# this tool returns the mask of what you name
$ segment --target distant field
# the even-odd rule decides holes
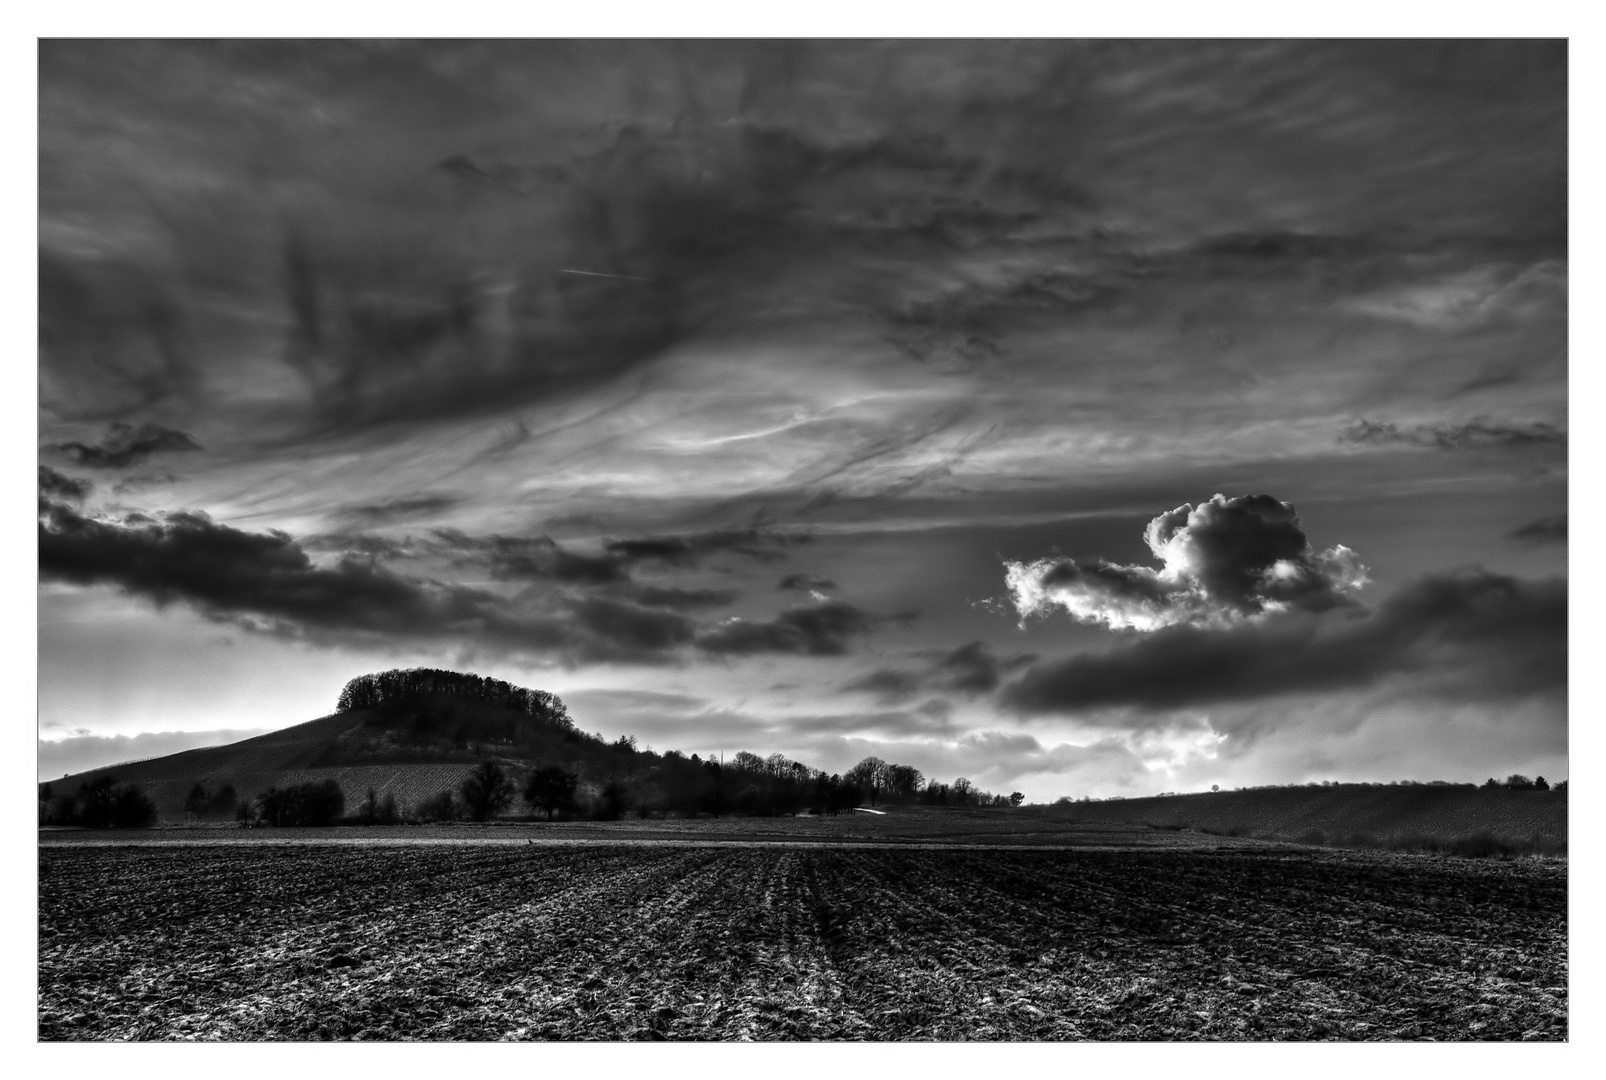
[[[39,1033],[44,1040],[85,1039],[1556,1039],[1567,1038],[1566,869],[1562,862],[1469,860],[1361,853],[1182,849],[1057,851],[453,843],[87,845],[43,843],[40,858]]]
[[[1447,786],[1344,784],[1318,787],[1295,786],[1065,804],[1024,809],[1024,813],[1046,822],[1145,826],[1158,829],[1192,830],[1216,835],[1333,846],[1456,850],[1458,845],[1483,840],[1489,854],[1503,849],[1520,853],[1565,854],[1568,834],[1567,796],[1565,792],[1492,789]]]
[[[412,826],[342,826],[320,829],[241,829],[232,823],[129,831],[41,830],[41,844],[307,843],[320,842],[405,843],[419,841],[470,842],[624,842],[653,841],[775,843],[985,844],[989,846],[1158,847],[1266,847],[1263,841],[1156,830],[1142,824],[1047,820],[1006,810],[948,810],[902,806],[883,816],[850,814],[833,817],[752,817],[631,819],[609,822],[500,822],[484,825],[461,823]]]

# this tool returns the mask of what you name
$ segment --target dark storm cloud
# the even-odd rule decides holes
[[[151,423],[134,426],[119,422],[112,424],[98,445],[89,445],[76,441],[47,445],[45,449],[62,454],[81,466],[102,469],[122,468],[139,463],[156,453],[197,451],[202,448],[186,433]]]
[[[1161,709],[1365,688],[1392,677],[1415,676],[1441,695],[1481,700],[1566,689],[1567,589],[1563,580],[1528,581],[1480,570],[1425,577],[1393,594],[1374,613],[1316,616],[1298,613],[1216,631],[1176,625],[1108,651],[1037,665],[1002,692],[1003,705],[1020,713],[1070,713],[1115,706]]]
[[[571,610],[582,626],[599,638],[617,644],[633,654],[645,655],[666,652],[691,641],[695,628],[693,621],[673,611],[647,607],[592,594],[571,603]]]
[[[763,562],[772,562],[784,558],[783,547],[808,542],[806,533],[769,528],[754,528],[623,539],[609,542],[605,546],[609,554],[629,562],[652,562],[680,566],[695,566],[708,556],[725,551]]]
[[[517,637],[519,629],[496,596],[479,591],[403,577],[367,561],[343,560],[331,568],[316,567],[293,538],[281,532],[251,533],[216,524],[203,514],[186,512],[130,525],[92,519],[60,506],[45,514],[39,528],[40,577],[83,585],[107,583],[163,604],[184,600],[215,616],[254,614],[308,629],[369,632],[389,636],[431,636],[480,630]],[[531,644],[556,645],[562,640],[553,627],[529,626]]]
[[[93,487],[92,483],[86,480],[65,475],[47,466],[40,465],[38,469],[38,487],[40,496],[47,500],[67,500],[80,502],[87,497]]]
[[[341,552],[377,559],[394,559],[410,555],[414,550],[411,537],[401,540],[362,531],[337,531],[325,533],[310,534],[299,539],[300,545],[306,550]]]
[[[875,695],[881,701],[888,704],[904,701],[914,697],[920,691],[923,681],[921,673],[889,668],[878,668],[846,684],[842,690],[850,692],[863,692]]]
[[[841,655],[848,652],[852,638],[867,633],[874,627],[876,620],[861,610],[841,601],[828,601],[807,607],[793,608],[768,621],[732,618],[706,629],[697,636],[696,646],[709,653],[722,654],[789,653],[808,655]]]
[[[691,610],[727,606],[739,598],[739,594],[733,590],[707,589],[691,589],[655,586],[638,583],[634,583],[620,592],[644,606],[677,610]]]
[[[1510,533],[1511,538],[1536,544],[1549,543],[1566,543],[1568,536],[1568,515],[1562,514],[1537,519]]]
[[[1547,423],[1499,422],[1480,417],[1460,424],[1421,424],[1403,428],[1395,423],[1360,419],[1347,426],[1341,434],[1341,441],[1362,444],[1407,444],[1447,450],[1547,448],[1567,446],[1567,433]]]
[[[628,560],[609,554],[589,554],[568,549],[547,537],[471,536],[456,529],[441,529],[434,532],[443,553],[461,563],[484,566],[494,579],[509,581],[547,581],[587,585],[623,583],[630,579]]]
[[[974,641],[937,658],[919,672],[887,668],[876,669],[844,686],[843,690],[869,693],[888,704],[910,699],[923,691],[935,691],[973,697],[996,690],[1004,676],[1032,663],[1037,657],[1030,655],[1000,658],[982,641]]]
[[[1366,583],[1365,570],[1353,552],[1341,545],[1318,553],[1310,545],[1292,505],[1266,495],[1229,498],[1219,494],[1200,504],[1185,504],[1150,521],[1144,538],[1162,569],[1051,557],[1031,563],[1006,562],[1006,580],[1016,608],[1023,617],[1061,607],[1080,621],[1151,631],[1176,624],[1222,624],[1292,608],[1316,612],[1352,603],[1349,595]]]
[[[786,576],[778,583],[778,589],[784,591],[814,591],[821,592],[835,590],[836,584],[831,580],[804,573],[795,573]]]
[[[938,689],[972,695],[989,692],[998,686],[1002,676],[1035,660],[1033,656],[1020,656],[1003,659],[995,656],[984,642],[976,641],[960,647],[937,662],[931,683]]]
[[[768,621],[734,618],[702,626],[685,612],[731,604],[738,595],[728,590],[676,588],[636,582],[621,556],[593,557],[569,551],[547,538],[473,538],[444,529],[437,534],[452,552],[480,559],[499,580],[557,585],[557,590],[528,590],[511,598],[487,590],[398,574],[379,563],[382,558],[415,554],[411,547],[363,534],[317,536],[307,546],[344,553],[330,566],[314,565],[303,544],[283,532],[252,533],[217,524],[203,514],[182,511],[158,518],[136,513],[115,521],[87,517],[63,504],[41,500],[39,536],[41,578],[78,584],[112,584],[162,605],[182,600],[213,617],[233,620],[250,629],[292,636],[452,639],[504,652],[569,660],[669,661],[689,645],[713,654],[784,653],[839,656],[880,621],[839,600],[789,610]]]
[[[42,508],[39,530],[40,579],[85,585],[109,584],[162,605],[182,601],[211,617],[232,621],[257,632],[331,640],[399,641],[425,639],[459,642],[503,653],[568,660],[625,660],[661,663],[694,636],[694,623],[672,610],[601,595],[557,596],[533,604],[474,588],[401,575],[370,558],[344,556],[331,566],[314,565],[298,542],[282,532],[252,533],[217,524],[200,513],[180,512],[159,519],[134,514],[119,522],[92,519],[56,503]]]
[[[645,566],[691,569],[700,567],[708,558],[726,551],[763,562],[785,558],[782,547],[805,540],[805,535],[764,529],[716,531],[606,541],[599,551],[589,552],[566,547],[547,536],[470,535],[457,529],[434,529],[435,551],[458,564],[484,566],[496,580],[537,582],[542,581],[595,586],[613,585],[638,587],[633,576],[636,567]],[[671,606],[707,606],[729,598],[726,592],[670,590],[661,593],[673,600]]]

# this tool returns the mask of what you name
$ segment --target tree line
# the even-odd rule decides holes
[[[1551,786],[1542,775],[1532,779],[1520,774],[1511,774],[1503,782],[1491,777],[1481,786],[1486,789],[1531,790],[1537,790],[1541,791],[1550,790]],[[1568,781],[1562,781],[1555,786],[1557,791],[1566,791]]]
[[[38,788],[39,820],[40,825],[66,825],[90,828],[143,828],[154,824],[158,815],[154,802],[134,784],[118,784],[112,775],[104,775],[94,780],[81,783],[76,793],[56,793],[47,781]]]
[[[396,669],[359,676],[349,681],[342,690],[337,701],[337,712],[376,707],[386,703],[441,695],[463,697],[494,704],[565,727],[572,725],[565,706],[557,696],[545,691],[524,688],[499,680],[441,669]]]
[[[371,787],[354,814],[347,815],[339,786],[332,780],[269,789],[238,807],[241,824],[285,827],[469,820],[480,822],[518,811],[547,820],[572,819],[615,820],[626,817],[771,816],[805,814],[838,815],[862,805],[911,804],[1010,808],[1024,801],[1019,792],[1006,796],[986,793],[962,777],[951,784],[924,778],[919,770],[869,757],[842,774],[830,774],[777,754],[765,758],[743,751],[727,762],[671,751],[661,755],[643,751],[636,768],[603,773],[551,763],[532,767],[489,759],[481,761],[457,786],[440,791],[410,808],[399,807],[393,794],[380,797]]]

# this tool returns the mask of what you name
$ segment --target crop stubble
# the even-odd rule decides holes
[[[1156,851],[900,850],[669,847],[188,845],[180,847],[43,847],[40,853],[39,1031],[42,1039],[1232,1039],[1566,1039],[1566,865],[1348,853]]]

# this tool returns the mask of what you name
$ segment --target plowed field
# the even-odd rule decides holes
[[[1567,1034],[1566,865],[1333,852],[945,850],[653,846],[192,844],[142,847],[40,847],[39,1033],[44,1040],[499,1039],[1565,1039]]]

